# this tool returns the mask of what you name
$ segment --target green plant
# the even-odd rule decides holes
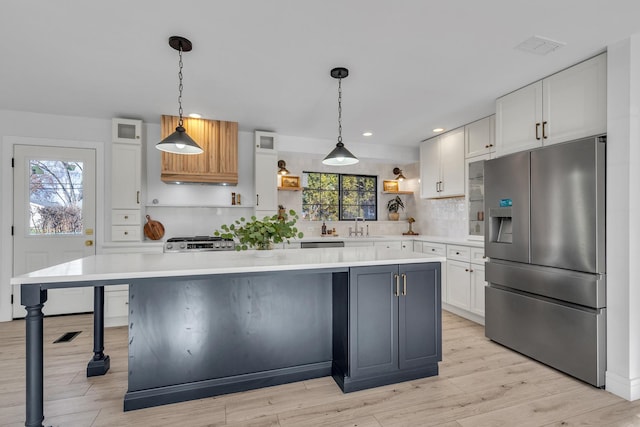
[[[294,210],[290,210],[289,213],[280,218],[279,215],[266,216],[260,221],[254,215],[247,221],[243,216],[230,225],[221,225],[220,230],[215,230],[214,235],[229,239],[238,238],[239,244],[235,246],[237,251],[246,250],[250,248],[263,249],[268,249],[274,243],[289,242],[289,238],[303,238],[303,233],[298,231],[295,225],[299,217]]]
[[[387,204],[387,208],[390,213],[397,213],[399,209],[404,209],[405,207],[403,203],[403,202],[399,196],[394,197],[396,198],[390,200]]]

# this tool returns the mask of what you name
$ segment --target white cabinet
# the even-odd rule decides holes
[[[112,118],[112,142],[121,143],[127,143],[140,144],[142,137],[142,121],[134,119]]]
[[[142,171],[142,161],[140,131],[142,124],[141,120],[121,119],[113,119],[113,132],[111,180],[111,232],[111,241],[140,241],[142,237],[141,228],[141,209],[142,187],[141,183]]]
[[[128,311],[129,307],[128,294],[128,285],[116,285],[114,286],[106,287],[104,297],[104,308],[105,312],[104,321],[104,326],[106,327],[127,325],[128,321]]]
[[[446,303],[452,306],[474,314],[484,318],[484,291],[486,284],[484,279],[485,265],[484,248],[468,247],[456,245],[447,245],[447,290]]]
[[[500,156],[515,152],[570,140],[606,132],[606,54],[602,54],[497,99],[496,104],[496,155]]]
[[[255,201],[255,213],[256,217],[261,218],[267,215],[273,215],[277,213],[277,153],[273,152],[260,152],[256,151],[255,156]]]
[[[254,135],[255,145],[255,152],[262,152],[277,153],[277,134],[273,132],[259,131],[255,131]]]
[[[464,195],[465,180],[464,161],[465,155],[464,128],[460,128],[420,143],[421,198],[434,198],[460,196]]]
[[[466,158],[493,153],[495,150],[495,115],[493,115],[465,125],[465,156]]]

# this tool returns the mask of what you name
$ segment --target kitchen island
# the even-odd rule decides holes
[[[109,357],[103,353],[103,320],[104,286],[129,283],[129,381],[124,406],[128,410],[331,375],[345,392],[438,374],[437,362],[441,359],[440,287],[442,257],[377,248],[333,248],[239,253],[113,254],[87,257],[13,278],[12,284],[21,284],[22,302],[26,309],[27,375],[26,426],[41,426],[43,419],[43,309],[48,289],[87,286],[95,288],[94,335],[94,354],[87,369],[87,375],[103,375],[109,370]]]

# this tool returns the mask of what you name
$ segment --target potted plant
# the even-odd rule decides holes
[[[273,249],[273,244],[286,242],[288,243],[290,238],[302,238],[304,234],[295,227],[298,216],[294,210],[290,210],[287,216],[286,212],[281,218],[278,214],[271,216],[266,216],[260,221],[254,215],[247,221],[243,216],[230,225],[221,225],[220,230],[215,230],[214,235],[229,239],[236,239],[239,243],[236,247],[237,251],[253,248],[260,250],[269,249]]]
[[[396,198],[390,200],[387,204],[387,209],[389,213],[388,215],[390,220],[397,221],[399,218],[399,212],[398,214],[399,209],[404,209],[405,206],[404,206],[403,202],[399,196],[394,197]]]

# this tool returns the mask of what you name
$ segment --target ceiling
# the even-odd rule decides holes
[[[168,36],[181,35],[193,41],[193,51],[184,54],[184,113],[199,112],[206,118],[237,121],[242,131],[269,130],[285,135],[335,140],[337,136],[337,81],[328,74],[333,67],[345,66],[351,73],[343,82],[343,140],[348,142],[412,146],[433,135],[433,127],[453,128],[493,113],[495,98],[605,50],[607,46],[640,31],[640,0],[450,0],[446,1],[414,0],[248,0],[204,1],[128,0],[88,1],[13,0],[3,3],[0,24],[4,56],[0,70],[0,109],[100,118],[124,117],[159,123],[161,114],[177,114],[178,52],[168,46]],[[567,44],[545,56],[520,51],[514,47],[535,34]],[[364,131],[374,132],[372,137],[361,136]]]

